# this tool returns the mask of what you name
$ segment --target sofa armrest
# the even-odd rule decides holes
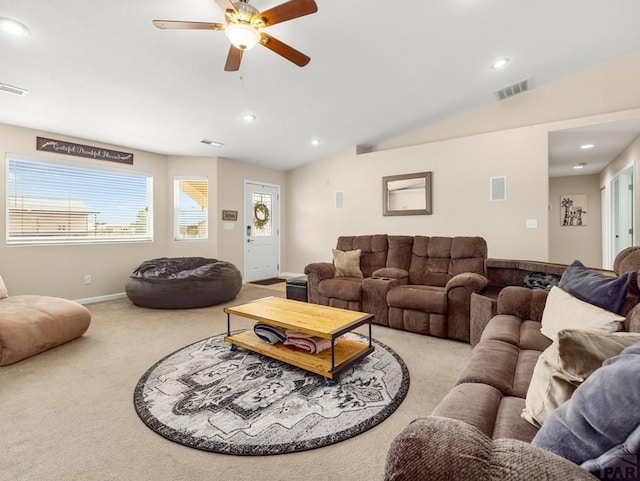
[[[447,294],[453,289],[461,287],[467,289],[472,292],[479,292],[487,286],[488,280],[482,275],[474,273],[462,273],[454,276],[448,281],[445,287]]]
[[[372,278],[389,279],[393,279],[404,280],[403,284],[408,284],[409,271],[399,268],[382,268],[377,270],[372,273]]]
[[[316,304],[320,304],[319,284],[322,280],[334,278],[335,274],[335,266],[331,263],[323,262],[309,264],[305,267],[304,272],[307,276],[307,288],[308,302]]]
[[[453,481],[466,481],[470,479],[522,481],[534,479],[555,480],[593,480],[597,479],[588,472],[568,460],[530,444],[513,439],[502,439],[492,440],[477,429],[461,421],[437,416],[430,416],[413,421],[393,441],[387,456],[385,470],[385,481],[414,481],[418,480]]]
[[[541,289],[530,289],[522,287],[512,286],[503,288],[498,297],[498,306],[497,308],[498,314],[511,315],[516,316],[522,319],[527,319],[537,321],[541,321],[548,292]]]
[[[331,278],[335,277],[335,268],[332,263],[324,262],[319,262],[310,264],[305,267],[304,272],[307,276],[311,276],[316,278],[319,280]]]

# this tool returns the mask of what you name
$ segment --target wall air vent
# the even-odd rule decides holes
[[[28,92],[28,90],[19,87],[11,86],[6,84],[0,83],[0,91],[1,91],[9,93],[20,96],[25,96]]]
[[[495,91],[495,94],[498,100],[502,100],[528,90],[529,86],[528,83],[529,79],[523,80]]]

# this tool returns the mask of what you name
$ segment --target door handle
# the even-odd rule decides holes
[[[247,242],[250,243],[256,241],[252,239],[247,239]]]

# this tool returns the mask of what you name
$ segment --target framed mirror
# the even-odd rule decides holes
[[[406,174],[383,177],[382,181],[383,193],[383,216],[411,215],[428,215],[432,214],[432,172],[422,172],[420,173]]]

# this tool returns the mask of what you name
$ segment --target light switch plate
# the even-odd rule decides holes
[[[538,227],[538,223],[537,219],[527,219],[526,222],[527,229],[537,229]]]

